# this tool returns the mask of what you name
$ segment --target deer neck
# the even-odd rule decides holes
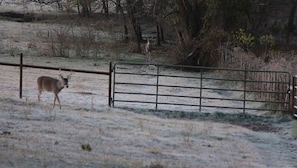
[[[58,89],[58,93],[59,92],[64,88],[64,86],[63,82],[59,80],[56,84]]]

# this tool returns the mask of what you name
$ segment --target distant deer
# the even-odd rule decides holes
[[[151,52],[152,48],[150,43],[149,38],[147,38],[147,42],[145,46],[145,51],[147,54],[147,61],[151,61]]]
[[[42,76],[37,79],[38,93],[38,100],[40,103],[40,96],[43,90],[45,90],[49,92],[53,92],[54,94],[54,103],[53,107],[55,107],[56,98],[58,100],[60,108],[61,110],[61,106],[60,101],[58,95],[59,92],[66,86],[67,89],[68,87],[68,80],[71,78],[69,77],[73,74],[68,75],[67,78],[64,78],[60,73],[59,75],[60,79],[56,79],[51,77],[46,76]]]

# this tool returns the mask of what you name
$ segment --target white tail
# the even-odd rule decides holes
[[[46,76],[42,76],[37,79],[38,93],[38,100],[40,103],[40,96],[43,90],[45,90],[49,92],[53,92],[54,94],[54,103],[53,107],[55,107],[56,98],[58,100],[60,108],[61,110],[61,106],[60,101],[58,95],[58,94],[64,87],[65,85],[68,89],[68,81],[70,78],[71,74],[66,77],[68,78],[64,78],[61,74],[59,75],[60,79],[59,80],[51,77]]]

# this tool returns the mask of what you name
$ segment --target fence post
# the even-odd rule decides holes
[[[203,79],[203,73],[201,68],[200,70],[200,89],[199,104],[199,112],[201,112],[202,104],[202,91],[203,83],[202,85]]]
[[[108,99],[108,103],[109,107],[111,107],[112,97],[111,98],[112,92],[112,87],[111,89],[112,85],[112,71],[113,73],[112,67],[112,63],[110,60],[109,69],[109,88]]]
[[[20,53],[20,66],[19,64],[20,68],[20,73],[19,88],[19,96],[21,100],[22,98],[22,86],[23,72],[23,55],[24,54]]]
[[[244,98],[243,103],[243,114],[245,114],[246,104],[246,90],[247,76],[247,70],[245,66],[244,73],[244,96],[243,100]]]
[[[159,65],[154,65],[157,66],[157,75],[156,88],[156,101],[155,104],[156,102],[155,107],[156,111],[158,108],[158,99],[159,85]]]
[[[295,109],[297,107],[295,106],[296,98],[295,96],[296,92],[296,87],[295,89],[296,83],[296,77],[297,77],[295,74],[293,77],[293,81],[292,90],[288,91],[291,93],[291,100],[288,101],[291,102],[291,112],[292,114],[291,113],[292,117],[295,113]],[[289,89],[291,89],[290,87]],[[290,95],[289,96],[290,98]]]
[[[112,77],[113,75],[112,80],[112,107],[114,107],[115,97],[115,86],[116,78],[115,80],[116,72],[116,67],[117,63],[115,63],[112,68],[112,73],[113,71]]]

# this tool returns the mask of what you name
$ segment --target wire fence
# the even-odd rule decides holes
[[[0,79],[1,83],[0,92],[0,96],[3,98],[22,98],[24,97],[30,101],[37,102],[37,78],[40,76],[48,76],[52,77],[57,78],[60,73],[65,76],[71,74],[72,72],[72,76],[69,82],[69,88],[66,88],[58,94],[61,95],[61,103],[65,105],[71,106],[75,106],[79,108],[90,107],[94,107],[98,105],[105,105],[110,104],[111,89],[111,68],[109,68],[110,70],[105,72],[98,71],[94,71],[78,69],[73,69],[52,67],[31,65],[22,64],[22,57],[19,64],[15,63],[8,63],[0,62],[0,72],[1,70]],[[52,103],[54,99],[54,93],[42,92],[41,98],[43,102]]]

